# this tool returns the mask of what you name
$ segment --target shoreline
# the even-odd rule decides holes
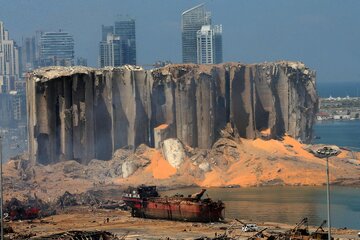
[[[98,230],[111,232],[119,236],[127,236],[122,239],[163,239],[167,237],[171,239],[193,239],[201,237],[214,237],[215,235],[222,234],[233,224],[231,235],[240,235],[240,239],[245,239],[253,235],[255,232],[245,233],[241,231],[241,224],[237,224],[233,219],[227,217],[225,222],[211,223],[206,223],[186,222],[162,220],[135,218],[131,217],[129,211],[95,209],[88,207],[69,207],[60,213],[55,215],[38,220],[17,222],[10,222],[9,225],[13,228],[15,232],[25,234],[37,234],[33,237],[43,237],[51,234],[69,231],[70,230],[91,231]],[[260,229],[267,228],[266,234],[270,234],[273,232],[284,232],[294,227],[294,224],[256,221],[251,223],[256,223]],[[335,239],[352,239],[357,238],[357,232],[360,230],[352,229],[347,229],[331,228]],[[309,226],[309,231],[312,232],[316,230],[318,226]],[[104,221],[109,217],[109,222]],[[251,222],[244,220],[248,223]]]

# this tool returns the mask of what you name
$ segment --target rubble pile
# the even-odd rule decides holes
[[[44,217],[56,214],[56,211],[51,204],[45,202],[35,197],[35,198],[28,197],[28,199],[24,201],[21,201],[15,198],[10,199],[10,200],[5,202],[4,207],[4,212],[9,215],[8,216],[10,220],[16,220],[33,219],[41,217]]]
[[[56,205],[62,208],[70,206],[76,206],[83,205],[92,206],[100,204],[101,201],[97,198],[90,192],[87,192],[79,194],[72,194],[67,191],[63,194],[63,195],[59,197],[56,203]]]
[[[106,240],[120,240],[120,238],[113,234],[109,232],[105,231],[67,231],[69,232],[58,233],[60,234],[55,234],[47,236],[44,236],[40,238],[36,238],[34,239],[54,240],[60,239],[63,240],[84,239],[91,240],[101,240],[99,239]]]
[[[96,196],[95,195],[92,191],[88,191],[83,193],[77,194],[72,194],[67,191],[64,194],[59,197],[58,198],[55,205],[61,209],[63,209],[67,207],[76,206],[91,206],[96,208],[105,209],[117,209],[128,210],[127,206],[125,205],[123,201],[118,201],[107,199],[101,199]]]

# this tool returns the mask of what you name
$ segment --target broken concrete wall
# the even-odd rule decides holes
[[[74,159],[82,163],[86,163],[93,159],[109,160],[116,149],[127,147],[134,148],[143,143],[152,146],[160,147],[162,141],[168,138],[177,138],[183,143],[192,147],[210,148],[219,137],[220,132],[229,121],[241,136],[247,138],[256,138],[261,130],[270,129],[271,137],[282,137],[285,133],[306,141],[311,139],[312,127],[317,106],[317,98],[315,86],[315,73],[299,62],[277,62],[246,65],[235,63],[216,65],[169,65],[162,68],[147,71],[139,67],[127,66],[116,68],[97,69],[80,67],[72,67],[68,68],[58,67],[39,69],[28,77],[27,92],[29,120],[29,150],[33,163],[49,164],[64,160]]]
[[[167,139],[172,137],[172,133],[171,126],[167,124],[162,124],[154,128],[154,147],[157,149],[161,148],[162,142]]]
[[[168,106],[162,111],[167,113],[161,115],[165,117],[165,123],[171,125],[174,130],[173,137],[179,138],[184,144],[201,148],[211,148],[212,145],[219,136],[219,129],[222,129],[226,124],[225,75],[225,67],[221,65],[205,66],[201,68],[197,65],[173,65],[166,68],[157,69],[152,72],[156,87],[153,92],[153,97],[158,97],[159,89],[161,89],[160,96],[164,96],[162,101],[163,105]],[[155,112],[158,116],[158,108],[155,104]]]

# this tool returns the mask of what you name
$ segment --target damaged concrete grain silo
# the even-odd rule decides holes
[[[39,69],[30,74],[27,80],[27,90],[29,125],[29,144],[30,156],[33,163],[49,164],[65,160],[75,159],[82,163],[86,163],[92,159],[109,160],[116,149],[124,147],[136,147],[143,143],[157,147],[161,141],[171,137],[180,139],[183,143],[193,147],[210,148],[219,137],[220,130],[230,123],[235,127],[241,136],[247,138],[256,138],[261,130],[270,129],[272,138],[282,136],[286,133],[306,141],[311,140],[312,128],[318,101],[315,86],[315,73],[298,62],[277,62],[247,65],[235,63],[216,65],[169,65],[155,70],[145,70],[139,67],[127,66],[116,68],[97,69],[81,67],[55,67]]]

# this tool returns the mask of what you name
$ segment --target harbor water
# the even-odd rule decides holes
[[[317,121],[314,127],[314,135],[318,138],[314,139],[313,143],[334,144],[343,147],[347,147],[355,151],[360,151],[360,120],[339,120],[335,121]]]
[[[225,215],[226,218],[235,218],[256,221],[267,221],[294,224],[299,222],[302,218],[307,217],[310,225],[320,225],[323,220],[327,218],[326,201],[326,187],[287,187],[275,186],[273,187],[243,188],[211,188],[206,192],[208,196],[215,200],[221,200],[226,204]],[[331,187],[331,196],[332,226],[340,228],[345,227],[355,229],[360,229],[360,188],[344,187]],[[162,192],[161,194],[170,196],[179,193],[186,195],[194,193],[200,190],[199,188],[186,188],[175,190]]]

